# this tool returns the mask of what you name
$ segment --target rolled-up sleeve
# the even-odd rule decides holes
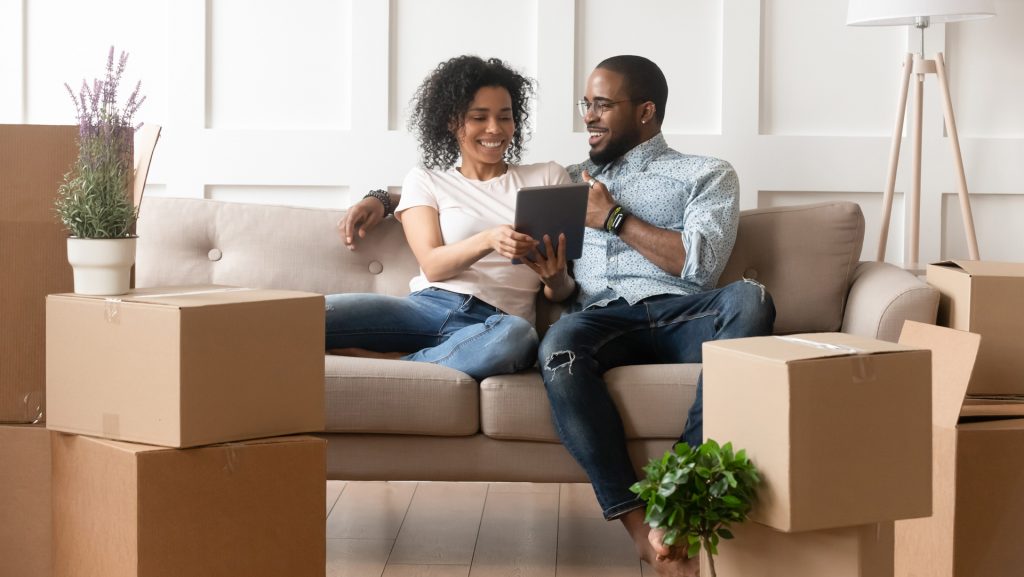
[[[718,159],[709,158],[707,165],[696,182],[686,208],[683,230],[681,234],[686,256],[681,276],[684,281],[700,287],[711,288],[715,286],[725,267],[735,242],[739,215],[739,182],[735,171],[728,162]]]

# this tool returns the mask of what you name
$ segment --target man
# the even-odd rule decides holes
[[[573,313],[564,316],[547,331],[538,353],[539,365],[552,407],[553,420],[561,440],[588,475],[606,519],[618,519],[629,532],[640,555],[662,576],[698,576],[699,562],[662,545],[660,531],[653,531],[645,524],[643,504],[628,489],[636,480],[635,468],[628,455],[622,421],[603,380],[604,372],[620,365],[701,362],[701,346],[704,341],[770,334],[775,316],[774,304],[764,287],[752,281],[739,281],[717,290],[715,286],[734,245],[738,222],[738,178],[729,163],[714,158],[686,155],[669,148],[661,132],[669,89],[659,66],[640,56],[616,56],[599,63],[588,79],[585,98],[577,104],[589,130],[590,160],[566,168],[574,181],[590,183],[583,254],[573,263],[577,294]],[[339,230],[349,247],[383,216],[372,199],[339,223]],[[702,443],[702,382],[699,378],[695,398],[680,439],[695,447]]]
[[[655,63],[638,56],[616,56],[601,62],[588,78],[585,98],[578,104],[590,134],[590,160],[566,168],[573,179],[591,184],[582,257],[573,263],[578,292],[575,313],[563,317],[548,330],[539,348],[539,364],[551,404],[556,428],[565,446],[588,474],[606,518],[620,520],[629,532],[642,558],[651,563],[660,575],[697,575],[697,560],[674,557],[644,523],[644,508],[628,488],[636,481],[620,416],[603,381],[603,372],[620,365],[700,362],[703,341],[770,334],[776,311],[764,287],[747,280],[714,289],[734,245],[738,221],[738,177],[726,161],[682,154],[668,147],[661,132],[668,90],[664,75]],[[681,439],[696,447],[702,443],[702,382],[699,378],[696,395]]]

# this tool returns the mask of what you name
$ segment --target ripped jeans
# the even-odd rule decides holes
[[[702,361],[701,345],[705,341],[771,334],[775,316],[775,308],[770,294],[758,283],[744,279],[711,291],[693,295],[661,295],[650,297],[631,306],[621,297],[607,305],[565,315],[547,331],[538,351],[539,364],[551,406],[555,427],[564,445],[588,475],[606,519],[612,519],[644,505],[628,489],[637,479],[627,448],[621,417],[607,389],[602,375],[611,368],[633,364],[698,363]],[[694,446],[702,444],[702,375],[698,382],[695,400],[691,408],[680,440]]]
[[[479,381],[489,376],[517,372],[534,365],[538,340],[534,327],[526,319],[508,314],[472,296],[432,287],[401,297],[358,293],[327,295],[326,300],[326,349],[355,347],[380,352],[408,352],[402,359],[438,364],[459,370]]]

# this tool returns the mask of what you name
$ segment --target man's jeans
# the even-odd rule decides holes
[[[326,296],[326,349],[355,347],[380,352],[410,352],[402,359],[438,364],[459,370],[479,381],[489,376],[516,372],[532,366],[535,362],[538,339],[536,331],[527,320],[506,313],[474,297],[436,288],[428,288],[405,297],[395,297],[372,294],[339,294]]]
[[[562,442],[588,475],[606,518],[612,519],[643,505],[628,488],[637,480],[628,452],[622,422],[603,379],[604,371],[628,364],[702,363],[701,345],[704,341],[771,334],[775,316],[774,302],[763,286],[753,281],[743,280],[715,290],[690,296],[662,295],[648,298],[632,306],[621,298],[604,307],[597,307],[564,316],[547,331],[538,353],[539,364],[552,408],[554,424]],[[695,447],[702,443],[702,374],[681,440]]]

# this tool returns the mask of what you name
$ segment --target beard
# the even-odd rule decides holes
[[[625,154],[630,150],[640,143],[640,132],[639,127],[632,127],[628,132],[622,133],[615,137],[607,141],[603,149],[596,150],[592,147],[588,155],[593,163],[599,165],[603,165],[612,162]]]

